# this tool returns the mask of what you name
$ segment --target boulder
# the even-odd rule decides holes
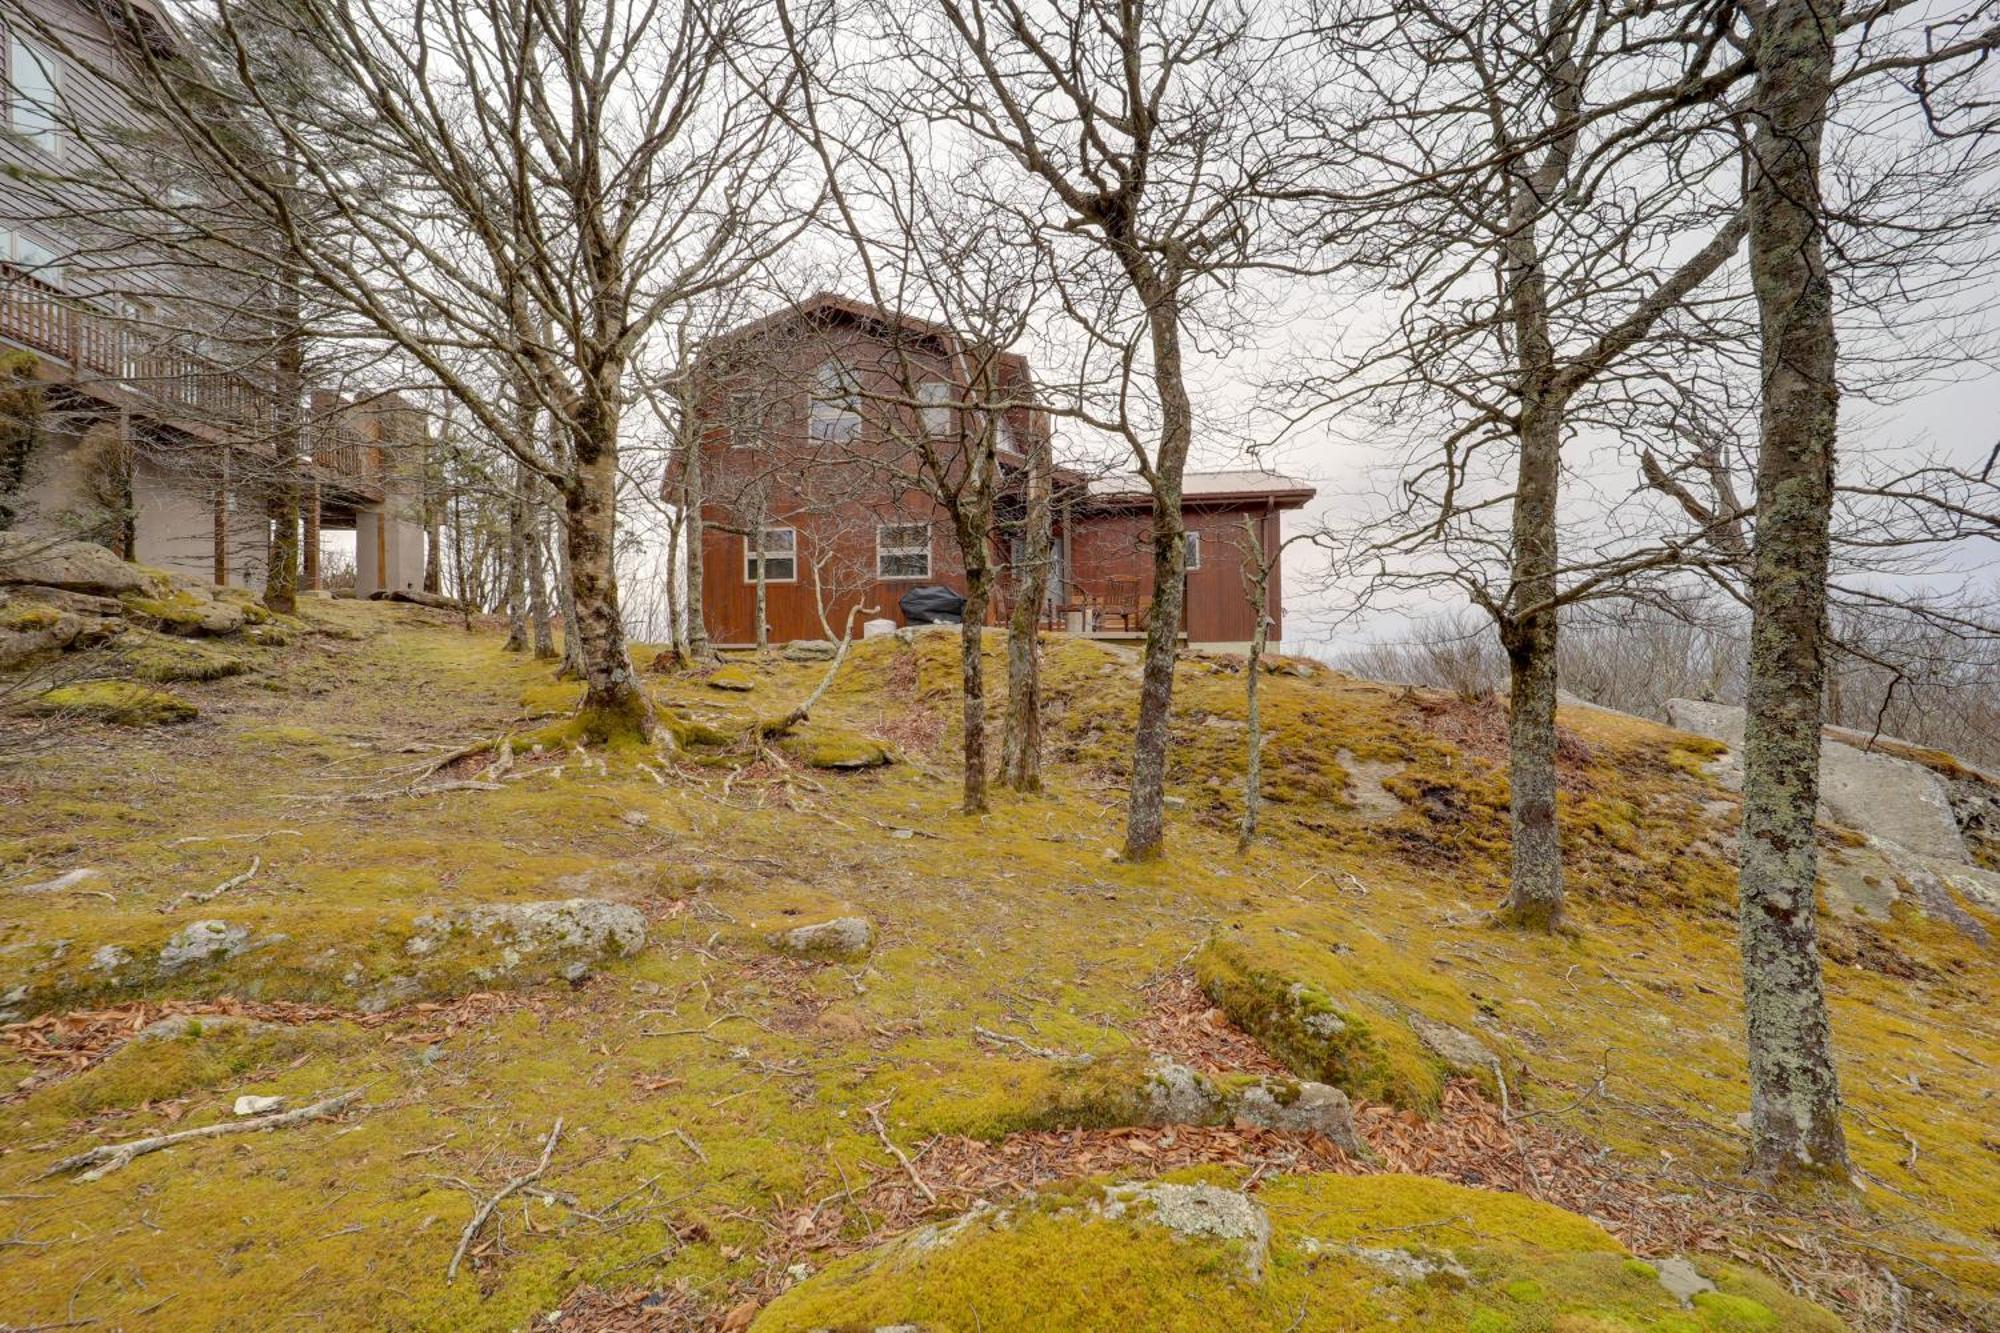
[[[10,891],[23,894],[36,894],[61,892],[88,886],[104,880],[104,871],[89,867],[78,867],[46,880],[12,887]]]
[[[756,681],[751,674],[739,666],[730,665],[718,668],[707,676],[704,683],[711,689],[730,692],[750,692],[756,688]]]
[[[394,589],[385,591],[379,590],[369,595],[369,600],[383,600],[416,605],[439,610],[459,611],[463,608],[457,600],[443,595],[417,589]]]
[[[859,917],[842,917],[802,926],[768,936],[770,946],[791,956],[820,961],[852,961],[867,956],[874,942],[874,929],[866,919]]]
[[[514,970],[529,955],[547,955],[585,962],[605,957],[627,958],[642,949],[647,940],[644,914],[630,905],[588,897],[510,904],[477,904],[418,917],[414,923],[417,932],[404,943],[407,955],[427,956],[459,935],[501,946],[498,965],[481,971],[481,975],[503,975]]]
[[[1455,1072],[1471,1074],[1488,1074],[1496,1067],[1496,1055],[1475,1037],[1461,1029],[1414,1014],[1407,1020],[1423,1046],[1441,1059]]]
[[[803,639],[788,642],[782,651],[782,656],[789,661],[802,662],[831,660],[838,651],[838,645],[831,641]]]
[[[1184,1065],[1161,1059],[1150,1066],[1139,1104],[1129,1118],[1152,1125],[1236,1125],[1322,1135],[1348,1154],[1361,1157],[1367,1153],[1355,1130],[1350,1100],[1337,1088],[1318,1082],[1262,1078],[1247,1082],[1220,1083]]]
[[[123,614],[123,605],[115,598],[39,585],[25,584],[11,587],[8,591],[10,597],[17,601],[27,601],[82,615],[104,618],[120,618]]]
[[[72,592],[109,596],[145,590],[152,586],[153,578],[137,566],[125,562],[103,546],[87,542],[30,536],[19,532],[0,532],[0,586],[34,585]]]
[[[163,976],[172,975],[194,965],[237,956],[249,947],[250,932],[249,927],[219,919],[207,919],[189,923],[168,940],[157,956],[157,969]]]
[[[1920,764],[1884,753],[1865,751],[1830,737],[1822,740],[1820,787],[1822,806],[1832,820],[1870,836],[1896,844],[1922,856],[1963,864],[1968,858],[1947,785],[1937,773]],[[1740,752],[1745,728],[1744,711],[1740,707],[1674,698],[1665,705],[1673,726],[1717,740]]]

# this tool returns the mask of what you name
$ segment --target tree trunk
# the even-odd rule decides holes
[[[1564,897],[1557,806],[1557,612],[1555,607],[1557,558],[1556,505],[1559,473],[1560,417],[1530,407],[1519,434],[1519,470],[1513,509],[1513,565],[1507,615],[1500,630],[1510,667],[1509,716],[1510,819],[1512,840],[1510,893],[1499,911],[1501,921],[1550,932],[1563,926]]]
[[[1834,0],[1773,0],[1757,27],[1749,197],[1751,270],[1763,340],[1763,390],[1756,535],[1750,589],[1753,619],[1747,674],[1739,896],[1752,1102],[1752,1168],[1768,1177],[1847,1172],[1847,1156],[1817,940],[1815,815],[1817,806],[1830,523],[1838,399],[1833,291],[1824,263],[1819,165],[1839,9]]]
[[[1254,564],[1247,570],[1253,626],[1247,663],[1246,696],[1246,760],[1243,815],[1239,828],[1238,853],[1248,852],[1256,836],[1261,806],[1262,748],[1260,700],[1261,661],[1268,643],[1268,604],[1271,569],[1258,536],[1257,519],[1246,515],[1243,521],[1246,543],[1243,559]]]
[[[983,662],[983,632],[993,575],[990,565],[968,561],[966,576],[967,587],[961,636],[963,767],[962,812],[969,815],[986,813],[989,809],[986,743],[986,707]]]
[[[569,628],[578,645],[585,688],[580,713],[587,734],[596,739],[650,738],[653,722],[652,709],[629,659],[618,603],[615,568],[616,462],[616,415],[608,404],[582,404],[575,432],[575,472],[565,493],[570,594],[576,617]]]
[[[1163,853],[1166,751],[1170,735],[1172,691],[1184,599],[1185,549],[1180,487],[1192,436],[1192,410],[1183,375],[1177,300],[1170,292],[1141,290],[1148,303],[1154,376],[1163,420],[1153,479],[1153,595],[1149,611],[1139,710],[1135,730],[1124,857],[1135,861],[1155,859]]]
[[[682,488],[682,506],[686,531],[685,581],[683,602],[689,660],[704,663],[714,656],[706,631],[702,589],[704,565],[702,508],[704,501],[704,491],[700,442],[698,436],[683,453]]]
[[[1044,428],[1031,429],[1026,481],[1026,511],[1022,537],[1022,557],[1016,569],[1016,600],[1011,615],[1008,638],[1008,695],[1001,766],[1001,783],[1018,792],[1038,792],[1042,789],[1041,701],[1039,687],[1039,624],[1050,580],[1051,540],[1051,437]]]
[[[543,481],[530,473],[527,480],[529,520],[525,535],[527,570],[527,586],[534,655],[538,660],[553,660],[557,655],[552,632],[545,550],[543,539],[544,522]]]
[[[282,325],[274,366],[275,410],[273,476],[269,510],[274,525],[262,600],[267,609],[284,614],[296,614],[300,554],[298,465],[301,454],[302,403],[304,391],[304,345],[292,266],[287,264],[280,278],[279,315]]]
[[[557,584],[564,631],[559,678],[581,680],[585,674],[580,641],[577,630],[577,615],[573,594],[570,548],[567,536],[569,526],[566,510],[561,525],[561,540],[555,544],[558,560],[559,579]]]
[[[503,646],[505,652],[526,652],[529,645],[526,597],[528,521],[526,488],[532,475],[516,461],[514,483],[508,495],[506,544],[504,551],[504,600],[508,623],[508,636]]]
[[[681,617],[679,568],[683,526],[683,521],[677,517],[668,523],[666,556],[667,572],[665,589],[669,651],[678,662],[687,661],[687,645]]]

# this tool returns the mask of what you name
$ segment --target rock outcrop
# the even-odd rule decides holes
[[[70,592],[111,597],[146,590],[152,586],[152,577],[144,570],[120,559],[108,549],[95,543],[30,536],[15,532],[0,532],[0,586],[35,585]]]

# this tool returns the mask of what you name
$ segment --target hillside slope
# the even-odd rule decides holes
[[[1881,915],[1828,915],[1829,985],[1862,1192],[1852,1199],[1765,1199],[1736,1177],[1745,1109],[1729,854],[1736,804],[1707,772],[1717,744],[1615,714],[1566,713],[1563,763],[1577,936],[1527,939],[1486,925],[1505,867],[1504,725],[1492,711],[1290,665],[1267,679],[1269,836],[1246,858],[1232,850],[1244,743],[1241,662],[1190,658],[1178,682],[1170,859],[1138,868],[1115,861],[1137,661],[1114,646],[1050,641],[1051,792],[970,820],[954,813],[955,641],[940,634],[862,644],[802,735],[759,755],[738,738],[807,694],[824,665],[780,659],[648,680],[671,715],[675,752],[575,750],[560,720],[577,690],[433,611],[315,602],[293,641],[235,646],[244,673],[170,688],[199,715],[183,723],[76,722],[22,754],[34,722],[5,722],[21,761],[0,772],[0,1063],[8,1131],[0,1148],[0,1322],[138,1327],[521,1328],[561,1310],[560,1327],[1128,1327],[1146,1309],[1161,1327],[1798,1328],[1837,1325],[1950,1328],[2000,1325],[2000,919],[1962,895],[1942,914],[1885,891]],[[359,1097],[320,1119],[171,1146],[96,1175],[50,1168],[91,1147],[230,1121],[239,1095],[283,1096],[296,1109],[353,1089]],[[1355,1138],[1338,1117],[1295,1128],[1302,1079],[1346,1092]],[[1162,1110],[1166,1079],[1197,1088],[1196,1111]],[[780,932],[850,917],[864,923],[787,942]],[[1863,850],[1829,827],[1830,857]]]

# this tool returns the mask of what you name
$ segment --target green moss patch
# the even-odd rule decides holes
[[[126,726],[153,726],[187,721],[198,715],[196,706],[169,693],[122,681],[95,681],[61,686],[42,694],[30,705],[31,711],[46,715],[68,715]]]
[[[853,770],[883,766],[891,763],[891,755],[884,744],[859,733],[831,728],[814,726],[781,740],[781,747],[788,755],[816,769]]]
[[[142,630],[128,630],[118,643],[119,659],[127,671],[137,679],[159,683],[215,680],[245,673],[251,664],[245,657],[200,641],[178,638]]]
[[[1069,1328],[1379,1330],[1422,1328],[1505,1331],[1665,1329],[1685,1333],[1743,1333],[1763,1329],[1837,1333],[1839,1320],[1762,1279],[1722,1263],[1702,1265],[1716,1289],[1686,1308],[1595,1223],[1545,1204],[1420,1178],[1300,1176],[1277,1179],[1245,1199],[1218,1188],[1141,1192],[1136,1207],[1120,1188],[1091,1187],[1015,1202],[921,1230],[831,1266],[779,1298],[751,1326],[760,1333],[910,1325],[928,1328]]]

